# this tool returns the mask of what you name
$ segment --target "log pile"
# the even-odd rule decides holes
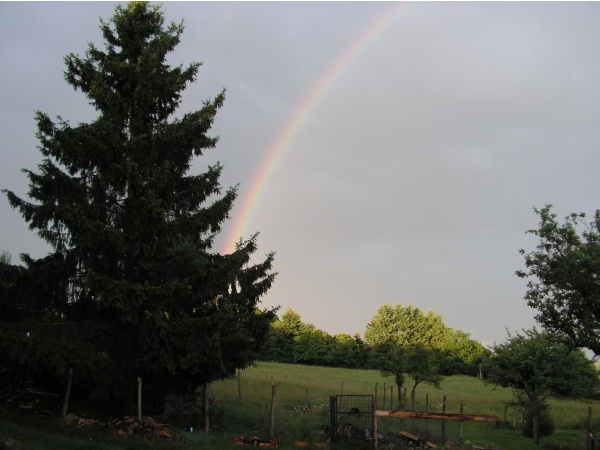
[[[59,393],[49,391],[43,387],[35,384],[32,380],[28,379],[25,374],[13,369],[5,367],[0,367],[0,400],[9,405],[15,406],[22,410],[41,416],[52,416],[57,414],[60,409],[61,397]]]
[[[171,431],[169,425],[161,423],[150,417],[146,417],[140,422],[137,418],[131,417],[125,417],[121,419],[115,419],[108,421],[101,421],[94,419],[78,418],[79,426],[94,426],[102,429],[113,430],[120,436],[147,439],[161,440],[178,439]]]

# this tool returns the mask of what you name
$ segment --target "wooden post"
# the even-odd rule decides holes
[[[430,394],[426,393],[425,408],[425,412],[428,413],[429,411],[429,395]],[[426,419],[425,422],[425,430],[428,431],[428,419]]]
[[[392,384],[390,387],[390,409],[392,410],[394,409],[393,405],[394,395],[394,388]]]
[[[406,402],[407,392],[407,388],[404,388],[403,397],[403,402],[405,406],[407,402],[407,400]],[[406,407],[405,408],[406,410]]]
[[[205,433],[209,433],[209,395],[210,383],[205,383],[204,386],[203,398],[204,416],[204,429]]]
[[[442,442],[445,443],[446,439],[446,429],[445,424],[446,426],[446,422],[447,421],[443,420],[441,426]],[[445,414],[446,412],[446,397],[444,394],[443,398],[442,409],[442,413]]]
[[[384,383],[384,387],[383,402],[383,408],[381,409],[386,409],[386,398],[387,394],[386,383]]]
[[[63,404],[62,417],[64,418],[67,414],[71,388],[72,382],[73,370],[71,367],[69,370],[68,380]]]
[[[379,416],[375,415],[374,420],[374,433],[373,431],[374,437],[373,435],[374,441],[374,447],[377,448],[378,448],[378,417]]]
[[[587,438],[586,449],[589,450],[594,450],[593,448],[593,444],[592,440],[593,436],[592,423],[592,407],[588,405],[588,410],[587,431]]]
[[[508,408],[508,404],[505,404],[504,411],[504,424],[507,425],[508,423],[508,418],[507,414]]]
[[[374,422],[374,447],[378,449],[378,419],[376,414],[375,413]],[[373,407],[374,411],[378,409],[377,405],[378,405],[377,399],[378,393],[378,383],[375,383],[374,396],[374,402]]]
[[[275,416],[276,398],[276,393],[277,387],[276,385],[272,385],[272,396],[271,400],[270,419],[270,424],[269,431],[270,439],[274,439]]]
[[[142,377],[137,377],[138,391],[137,405],[138,413],[138,421],[142,423]]]
[[[342,381],[341,384],[341,395],[344,395],[344,381]]]
[[[240,404],[242,399],[241,390],[241,369],[238,368],[237,374],[238,390],[238,400]]]
[[[460,420],[459,425],[459,445],[463,446],[464,442],[464,422]],[[464,413],[464,404],[463,400],[460,400],[460,414],[463,415]]]
[[[310,383],[310,378],[307,378],[306,389],[305,407],[308,408],[310,403],[309,402]]]
[[[539,411],[537,411],[533,413],[534,419],[534,440],[537,446],[538,444],[539,446],[540,434],[540,415]]]

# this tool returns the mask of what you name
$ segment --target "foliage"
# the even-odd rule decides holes
[[[467,333],[453,330],[445,325],[441,316],[430,310],[425,314],[417,307],[398,304],[394,306],[388,303],[380,306],[372,320],[366,325],[365,342],[371,350],[371,367],[381,370],[382,374],[394,376],[399,392],[402,386],[404,374],[414,374],[419,381],[413,386],[413,391],[420,382],[436,385],[440,374],[448,375],[462,373],[476,375],[478,365],[489,355],[482,345],[471,339]]]
[[[331,347],[332,339],[326,332],[313,328],[307,328],[294,338],[294,361],[299,364],[320,365],[325,365],[328,361]]]
[[[333,347],[330,351],[329,356],[330,364],[335,367],[354,368],[358,368],[363,367],[362,362],[362,350],[360,346],[360,336],[356,337],[353,337],[347,334],[334,334],[332,341]]]
[[[74,126],[59,117],[57,123],[40,111],[36,117],[42,162],[37,173],[25,169],[30,181],[29,202],[6,190],[9,202],[54,250],[49,256],[36,261],[23,254],[24,267],[2,265],[2,272],[10,275],[10,283],[2,282],[1,303],[11,312],[0,328],[2,352],[13,361],[62,377],[72,367],[79,382],[91,388],[102,385],[110,396],[123,395],[131,403],[137,377],[143,376],[145,386],[154,386],[152,395],[164,398],[165,390],[186,391],[203,382],[221,378],[252,363],[266,337],[274,310],[260,310],[257,305],[274,280],[272,252],[261,263],[249,264],[256,247],[256,235],[239,243],[233,253],[225,256],[211,251],[213,243],[232,207],[238,191],[231,187],[222,196],[219,178],[223,169],[218,163],[199,175],[191,173],[193,159],[217,144],[218,138],[207,135],[224,100],[224,91],[195,111],[173,119],[186,85],[194,81],[200,64],[172,67],[166,63],[167,55],[178,45],[184,23],[166,25],[160,7],[134,1],[126,6],[117,6],[113,17],[100,25],[105,43],[104,52],[90,43],[84,58],[71,54],[66,57],[65,80],[86,96],[99,114],[95,121]]]
[[[411,409],[414,409],[414,404],[416,387],[421,383],[429,384],[439,389],[443,377],[439,373],[438,357],[435,352],[426,348],[422,343],[418,343],[406,350],[405,355],[405,373],[409,375],[414,381],[411,391]]]
[[[440,370],[444,375],[461,374],[477,375],[480,365],[488,358],[491,352],[478,342],[470,338],[470,335],[460,330],[451,330],[446,339],[441,345],[440,350]]]
[[[539,426],[541,418],[548,406],[547,399],[552,394],[589,396],[593,395],[597,382],[596,373],[591,363],[580,350],[573,351],[554,336],[548,333],[540,333],[534,328],[521,334],[509,335],[507,342],[493,346],[493,355],[485,367],[489,382],[505,387],[512,387],[516,401]],[[539,431],[533,434],[539,439]]]
[[[559,224],[551,210],[552,206],[548,205],[540,210],[533,208],[540,217],[539,229],[527,231],[538,237],[540,241],[535,251],[528,253],[523,250],[519,251],[525,258],[526,271],[516,271],[519,277],[529,279],[525,298],[529,306],[538,310],[537,320],[545,327],[566,336],[575,347],[587,348],[593,351],[596,355],[600,354],[600,262],[600,210],[596,210],[594,221],[585,223],[585,214],[572,214],[566,218],[564,224]],[[578,228],[583,228],[580,234]]]
[[[291,308],[287,308],[281,318],[275,316],[271,322],[271,326],[268,332],[267,343],[261,358],[265,360],[287,363],[295,363],[294,356],[295,338],[308,327],[303,323],[299,314]]]
[[[447,329],[444,325],[441,316],[434,314],[431,310],[425,316],[420,309],[411,305],[405,307],[400,304],[393,306],[389,303],[380,306],[372,320],[367,324],[365,332],[365,342],[372,347],[382,344],[392,342],[400,346],[409,347],[417,343],[421,343],[427,348],[437,348],[445,340]]]
[[[12,255],[9,252],[5,251],[1,251],[0,254],[0,264],[10,264],[11,262]]]

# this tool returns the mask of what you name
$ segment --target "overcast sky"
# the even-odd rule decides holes
[[[379,305],[401,303],[442,314],[446,324],[488,345],[506,340],[507,332],[533,327],[535,312],[524,304],[525,282],[514,275],[524,264],[518,249],[534,250],[536,239],[524,232],[539,224],[532,208],[552,203],[560,219],[572,212],[593,213],[600,205],[600,3],[408,3],[399,9],[392,3],[361,2],[343,3],[168,3],[163,4],[168,20],[185,20],[186,32],[170,61],[174,64],[203,61],[197,81],[185,91],[180,113],[200,109],[202,101],[227,88],[227,98],[212,131],[222,137],[218,146],[194,163],[195,173],[219,160],[224,166],[223,187],[240,184],[240,197],[230,223],[239,219],[242,199],[276,139],[334,66],[374,25],[389,17],[394,19],[340,70],[315,103],[274,170],[245,232],[259,232],[259,256],[275,250],[277,281],[262,303],[295,309],[304,320],[330,333],[362,333]],[[98,17],[110,18],[116,3],[0,3],[0,185],[26,197],[28,179],[19,169],[35,169],[41,160],[35,137],[34,110],[69,119],[72,124],[94,120],[95,115],[84,96],[65,84],[63,56],[71,52],[83,55],[90,40],[102,48]],[[12,253],[14,264],[22,252],[39,258],[50,251],[2,196],[0,200],[0,249]]]

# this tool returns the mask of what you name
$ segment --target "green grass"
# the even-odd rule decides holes
[[[202,424],[183,421],[173,421],[181,427],[178,434],[182,440],[159,443],[117,436],[115,432],[96,429],[92,427],[66,426],[57,419],[40,418],[0,407],[0,443],[12,437],[25,449],[141,449],[156,449],[167,450],[201,448],[240,449],[232,443],[235,436],[258,436],[265,440],[269,433],[271,382],[276,386],[275,438],[281,443],[280,448],[293,448],[292,441],[324,442],[328,437],[320,428],[329,423],[329,396],[340,394],[343,388],[344,394],[374,394],[376,382],[378,387],[377,405],[382,409],[385,394],[386,409],[390,409],[390,386],[394,380],[382,376],[376,371],[342,369],[268,363],[261,362],[241,373],[241,402],[239,396],[237,379],[216,382],[211,385],[212,410],[210,420],[211,432],[207,437],[204,433],[181,431],[193,425],[196,430],[202,429]],[[555,449],[567,450],[585,449],[588,406],[593,406],[595,415],[594,428],[600,430],[600,401],[582,401],[554,398],[549,402],[556,429],[553,436],[542,438],[539,448],[531,440],[520,436],[521,416],[517,413],[517,432],[510,426],[497,427],[492,423],[464,422],[464,436],[466,443],[486,448],[493,447],[503,450]],[[419,385],[417,389],[418,410],[424,411],[426,393],[429,397],[429,411],[440,412],[442,400],[446,395],[446,412],[459,413],[460,400],[464,402],[466,414],[481,415],[496,415],[503,420],[505,404],[513,399],[510,389],[495,388],[471,377],[454,376],[445,378],[439,390],[426,385]],[[386,418],[379,421],[380,429],[385,432],[392,431],[427,432],[431,435],[441,436],[441,421],[403,420]],[[459,422],[446,422],[446,436],[451,441],[459,441]],[[507,417],[512,426],[513,413],[509,408]],[[407,378],[405,385],[409,392],[413,382]],[[398,400],[394,398],[394,407],[398,408]]]

